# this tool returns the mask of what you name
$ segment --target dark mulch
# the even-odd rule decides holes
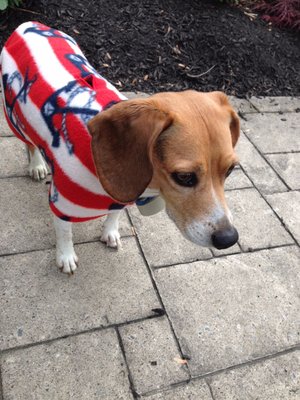
[[[39,14],[22,11],[12,11],[0,14],[0,39],[2,43],[21,22],[28,20],[36,20],[64,31],[76,38],[90,62],[108,79],[120,89],[153,92],[165,90],[180,90],[192,88],[204,91],[219,90],[242,97],[253,95],[300,95],[300,84],[299,73],[300,57],[299,36],[295,33],[272,28],[257,18],[252,21],[239,9],[220,4],[214,1],[186,0],[138,0],[124,1],[82,0],[30,1],[26,3],[28,9]]]

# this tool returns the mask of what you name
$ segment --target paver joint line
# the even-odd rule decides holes
[[[152,282],[153,287],[156,293],[163,310],[165,311],[165,314],[169,322],[170,328],[178,349],[181,357],[184,358],[184,355],[177,337],[171,320],[168,315],[163,302],[161,295],[159,291],[152,273],[152,271],[145,256],[143,249],[139,240],[138,235],[135,236],[136,242],[138,246],[144,260],[144,262],[147,268],[148,273]],[[130,215],[127,210],[126,210],[129,220],[132,226],[134,226]],[[191,372],[190,372],[188,364],[187,365],[187,369],[189,376],[190,378],[191,376]]]
[[[254,182],[249,175],[241,165],[241,168],[253,185],[253,186],[257,191],[262,199],[266,202],[281,224],[294,241],[294,242],[298,244],[293,235],[290,231],[283,223],[282,219],[276,212],[267,200],[266,196],[261,193],[261,192],[256,186]],[[252,188],[245,188],[245,190],[248,189],[248,190]],[[275,246],[278,247],[280,246]],[[290,189],[289,191],[291,191]]]
[[[264,155],[279,155],[283,154],[281,155],[290,154],[300,154],[300,151],[299,150],[296,150],[292,151],[285,151],[275,152],[277,151],[273,152],[265,152]]]
[[[281,356],[295,352],[300,351],[300,344],[293,347],[274,354],[265,356],[254,360],[250,360],[244,363],[239,364],[205,374],[203,375],[193,376],[188,380],[183,380],[162,389],[148,391],[141,394],[143,396],[147,397],[157,393],[161,393],[170,391],[172,389],[180,387],[187,384],[187,383],[199,381],[204,381],[207,385],[210,391],[211,397],[212,395],[212,400],[215,400],[210,384],[208,380],[215,376],[221,375],[226,372],[253,365],[261,363],[268,360],[273,360]]]
[[[300,345],[295,346],[295,347],[270,355],[257,359],[253,360],[240,364],[229,367],[203,375],[195,376],[191,377],[191,379],[181,381],[170,385],[161,389],[153,390],[141,393],[139,396],[146,397],[146,398],[155,394],[160,393],[166,393],[176,388],[182,387],[187,384],[193,382],[201,381],[205,382],[208,387],[213,400],[216,400],[213,393],[211,386],[209,382],[209,378],[221,375],[226,372],[253,365],[269,360],[274,360],[279,357],[288,354],[295,352],[300,350]]]
[[[215,400],[215,396],[214,396],[212,388],[208,381],[205,379],[204,380],[206,383],[209,389],[211,397],[212,397],[212,400]]]
[[[278,352],[247,361],[221,369],[201,375],[194,376],[190,379],[193,380],[209,378],[214,376],[219,375],[225,372],[230,371],[241,368],[242,367],[254,365],[269,360],[275,359],[280,356],[295,352],[300,350],[300,344],[296,345]]]
[[[70,334],[52,338],[48,340],[35,342],[19,346],[17,346],[1,350],[0,355],[4,355],[10,353],[11,353],[30,348],[37,347],[37,346],[50,344],[64,339],[75,337],[87,334],[87,333],[91,333],[103,331],[110,329],[116,329],[125,326],[145,321],[153,319],[158,319],[162,318],[166,314],[161,315],[157,314],[153,314],[146,317],[139,318],[132,320],[120,323],[112,324],[106,326],[102,326],[90,329],[80,331]]]
[[[2,376],[1,361],[1,351],[0,353],[0,400],[4,400],[3,397],[3,383]]]
[[[201,262],[204,263],[208,261],[210,261],[214,259],[219,259],[226,258],[240,254],[246,254],[260,252],[264,250],[278,249],[280,248],[291,247],[295,246],[295,243],[290,243],[286,244],[278,245],[271,247],[273,246],[265,247],[261,248],[249,249],[246,251],[241,248],[239,252],[237,252],[229,254],[220,254],[214,255],[210,258],[201,260],[196,260],[185,262],[184,263],[180,262],[172,264],[168,264],[161,266],[154,266],[150,268],[154,271],[155,271],[168,268],[176,267],[183,264],[188,264],[190,265]]]
[[[299,246],[299,244],[297,240],[293,234],[289,229],[284,222],[283,218],[280,216],[272,206],[266,197],[264,199],[269,206],[272,210],[273,212],[279,220],[281,224],[284,228],[289,234],[296,244]],[[276,247],[278,247],[277,245]]]
[[[252,142],[247,132],[243,131],[244,134],[249,141],[259,154],[265,161],[273,171],[280,180],[288,190],[291,190],[287,184],[283,179],[265,156],[253,141]],[[255,187],[256,187],[253,182],[252,182]],[[250,180],[249,176],[248,177]]]
[[[138,399],[139,397],[139,396],[134,387],[133,380],[131,373],[126,356],[126,352],[124,346],[120,333],[118,327],[115,327],[115,331],[117,336],[119,345],[123,356],[126,367],[131,392],[134,399]]]

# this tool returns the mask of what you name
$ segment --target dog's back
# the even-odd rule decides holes
[[[66,209],[68,218],[74,221],[80,221],[106,214],[112,202],[101,186],[96,174],[90,147],[91,138],[86,126],[89,119],[111,105],[125,98],[89,64],[74,39],[64,33],[35,22],[26,22],[18,27],[5,44],[1,54],[1,72],[5,115],[9,125],[15,135],[26,143],[38,147],[49,164],[53,177],[50,196],[50,206],[57,216],[64,216]]]

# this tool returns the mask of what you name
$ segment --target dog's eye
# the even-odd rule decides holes
[[[228,177],[231,173],[235,167],[235,165],[232,165],[228,170],[226,174],[226,177]]]
[[[196,174],[193,172],[175,172],[171,174],[171,175],[173,179],[178,185],[187,187],[191,187],[195,186],[198,182],[198,180]]]

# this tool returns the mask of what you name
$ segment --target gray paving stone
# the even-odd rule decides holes
[[[257,112],[257,111],[249,101],[245,99],[240,99],[233,96],[228,96],[231,104],[234,109],[238,112],[244,113]],[[124,94],[128,99],[139,98],[145,98],[149,97],[152,93],[136,92],[122,92],[123,96]]]
[[[211,257],[211,252],[207,249],[200,247],[185,239],[173,223],[168,217],[165,212],[161,212],[155,215],[147,217],[143,217],[139,212],[135,206],[130,209],[130,215],[147,261],[151,267],[155,267],[178,263],[187,262],[204,259],[207,259]]]
[[[277,114],[271,113],[267,113],[263,114],[248,114],[246,123],[247,127],[247,135],[252,142],[259,148],[262,153],[275,153],[299,151],[300,149],[299,130],[300,114],[298,113]]]
[[[242,113],[248,113],[257,112],[257,111],[249,101],[245,99],[240,99],[233,96],[228,96],[231,104],[236,111]]]
[[[242,133],[239,140],[237,147],[237,153],[241,164],[243,168],[248,175],[253,181],[257,188],[264,194],[265,194],[288,190],[286,185],[285,185],[266,161],[259,153],[243,133]]]
[[[295,238],[300,245],[300,192],[291,191],[286,193],[280,193],[272,195],[266,196],[267,200],[282,220],[284,224],[289,230]]]
[[[1,156],[0,161],[0,178],[4,177],[15,176],[23,176],[28,175],[28,158],[25,146],[21,141],[14,137],[2,137],[0,140],[0,152]]]
[[[248,100],[261,112],[279,112],[277,111],[286,112],[295,112],[296,110],[300,110],[300,97],[283,97],[277,96],[279,97],[252,97]]]
[[[233,215],[234,223],[239,233],[239,242],[243,250],[246,251],[253,249],[259,249],[294,243],[294,241],[284,228],[269,206],[255,189],[245,189],[243,190],[230,191],[227,193],[228,205]]]
[[[152,395],[146,397],[142,396],[142,399],[155,400],[213,400],[210,393],[209,389],[206,383],[201,380],[196,381],[192,381],[179,387]]]
[[[251,182],[245,174],[240,168],[235,168],[225,182],[225,190],[230,190],[248,188],[253,186]]]
[[[263,400],[299,400],[300,396],[300,356],[299,352],[294,352],[262,362],[232,370],[226,373],[218,375],[212,378],[210,383],[215,400],[233,400],[237,399],[246,400],[252,400],[256,399]]]
[[[10,129],[6,121],[4,114],[2,103],[2,99],[1,97],[0,112],[0,137],[10,136],[14,136],[14,135]]]
[[[184,354],[190,355],[189,367],[193,376],[197,376],[272,354],[293,346],[299,343],[299,309],[300,305],[299,292],[299,247],[294,246],[244,254],[234,255],[211,260],[156,270],[154,274],[163,301]]]
[[[181,358],[168,322],[167,318],[155,318],[124,326],[120,328],[120,332],[125,351],[125,355],[130,369],[135,389],[138,393],[142,393],[168,386],[177,382],[188,379],[189,375],[185,366],[180,365],[176,359]]]
[[[71,278],[64,274],[60,273],[55,264],[55,255],[54,250],[47,250],[10,256],[0,257],[1,278],[2,282],[0,300],[0,349],[5,349],[36,342],[43,341],[91,329],[154,315],[151,309],[161,307],[143,260],[137,248],[135,238],[125,238],[122,251],[116,251],[102,247],[99,243],[88,243],[75,246],[75,250],[81,262],[77,271]]]
[[[300,153],[288,153],[286,154],[274,154],[266,155],[266,157],[272,165],[273,167],[289,187],[290,189],[295,190],[300,189]]]
[[[110,329],[103,331],[81,335],[29,348],[6,354],[2,358],[3,395],[5,400],[26,400],[30,399],[43,400],[90,400],[94,399],[113,400],[128,400],[133,398],[130,392],[128,378],[124,360],[119,346],[117,337],[114,331]]]
[[[151,94],[146,93],[142,92],[123,92],[121,93],[129,99],[140,98],[146,98],[150,96]]]
[[[43,182],[33,182],[29,177],[23,178],[3,178],[0,182],[0,205],[1,209],[6,211],[1,213],[0,224],[0,254],[7,254],[46,248],[54,246],[55,242],[54,228],[52,222],[52,214],[49,209],[48,202],[48,186]],[[76,243],[100,239],[102,226],[105,218],[100,218],[95,220],[81,223],[73,224],[73,238]],[[124,212],[120,224],[120,231],[122,235],[132,235],[133,233],[127,217]]]

